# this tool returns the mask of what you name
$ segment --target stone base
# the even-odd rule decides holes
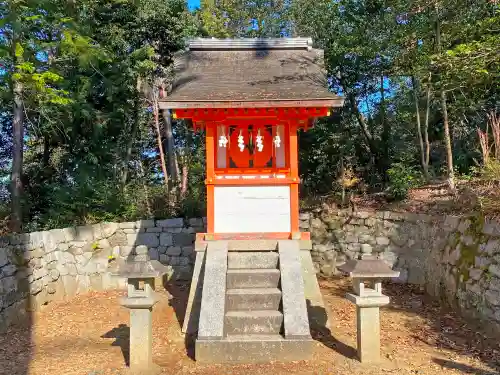
[[[302,360],[308,360],[312,358],[313,344],[313,339],[285,339],[280,336],[272,335],[267,336],[255,335],[238,336],[234,335],[221,340],[196,340],[195,349],[195,357],[197,362],[215,364],[228,363],[264,363],[272,361],[288,362]]]

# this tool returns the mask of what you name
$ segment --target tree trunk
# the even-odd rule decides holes
[[[428,166],[426,162],[426,157],[425,152],[424,141],[422,135],[419,102],[419,94],[418,85],[414,76],[412,76],[412,84],[414,95],[415,108],[416,114],[417,132],[420,150],[422,170],[423,170],[424,176],[427,182],[429,181]]]
[[[443,114],[444,136],[447,158],[448,185],[450,190],[455,193],[455,180],[454,175],[453,156],[452,149],[450,132],[449,127],[449,122],[447,108],[446,95],[444,89],[441,89],[441,105]]]
[[[175,184],[178,178],[178,171],[176,170],[175,159],[175,148],[172,127],[171,111],[165,108],[162,112],[165,124],[165,133],[167,153],[168,169],[169,175],[171,179],[173,185]]]
[[[430,144],[428,135],[428,131],[430,115],[431,100],[432,86],[432,73],[429,73],[429,76],[426,97],[426,114],[425,121],[423,129],[424,142],[425,148],[425,165],[429,168],[430,158]]]
[[[454,171],[453,160],[453,155],[452,148],[450,131],[449,126],[449,120],[448,116],[446,95],[444,85],[442,81],[441,84],[440,93],[441,99],[441,106],[443,118],[444,134],[444,139],[446,151],[447,159],[447,179],[449,190],[454,193],[456,192],[455,185]],[[438,53],[442,53],[441,43],[440,22],[439,9],[439,5],[436,1],[435,7],[436,11],[436,28],[435,26],[436,48]]]
[[[149,218],[154,218],[150,199],[149,189],[147,185],[146,180],[142,158],[140,158],[139,161],[139,166],[141,175],[141,179],[143,186],[145,196],[147,213]]]
[[[23,186],[22,182],[23,164],[24,128],[23,88],[23,83],[13,74],[12,79],[11,87],[13,99],[13,148],[11,178],[11,202],[12,206],[11,229],[14,232],[20,232],[22,227],[22,200]],[[16,66],[23,63],[23,55],[19,54],[16,48],[20,42],[18,33],[15,27],[12,31],[12,53],[14,72],[18,72]],[[13,10],[15,20],[17,17]]]
[[[390,123],[386,119],[385,96],[384,81],[384,76],[382,76],[380,80],[380,86],[381,102],[380,107],[382,127],[382,158],[383,178],[386,183],[387,181],[387,174],[386,172],[389,167],[390,163]]]
[[[159,150],[161,166],[164,177],[164,181],[166,190],[168,195],[169,185],[169,181],[165,158],[162,142],[160,129],[159,122],[159,113],[158,102],[155,98],[153,102],[153,107],[155,127],[157,134],[157,141]]]
[[[138,92],[135,100],[134,109],[134,118],[131,127],[130,132],[127,143],[126,153],[123,162],[122,172],[121,179],[121,184],[123,190],[126,185],[128,177],[129,171],[129,163],[132,157],[133,145],[136,138],[137,132],[139,126],[140,116],[140,109],[141,104],[139,94]]]

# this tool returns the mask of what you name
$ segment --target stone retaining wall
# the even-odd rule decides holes
[[[464,316],[490,323],[492,327],[500,332],[500,221],[486,220],[480,217],[435,216],[407,213],[383,212],[361,212],[333,211],[325,209],[299,215],[301,230],[311,232],[313,243],[312,257],[318,272],[326,276],[337,273],[336,267],[348,259],[355,258],[363,251],[371,250],[393,267],[401,272],[397,282],[423,285],[428,293],[460,311]]]
[[[398,282],[424,285],[428,293],[457,309],[465,316],[487,322],[500,331],[500,222],[484,220],[476,217],[434,216],[389,212],[360,212],[334,211],[325,208],[300,214],[300,230],[311,232],[313,243],[312,257],[318,273],[329,276],[337,273],[336,267],[348,259],[355,258],[362,252],[371,250],[401,273]],[[148,245],[150,256],[169,266],[169,277],[190,280],[194,260],[193,245],[196,233],[205,231],[205,220],[200,218],[186,220],[176,218],[164,220],[147,220],[125,223],[107,223],[24,234],[0,238],[0,330],[20,318],[54,300],[67,300],[80,293],[124,286],[124,281],[108,276],[109,255],[124,259],[139,245]]]
[[[200,218],[185,220],[177,218],[164,220],[146,220],[124,223],[107,223],[23,234],[0,238],[0,331],[16,321],[27,317],[29,313],[54,300],[69,300],[79,293],[125,287],[125,280],[110,276],[108,269],[110,257],[126,259],[138,244],[148,246],[150,256],[168,266],[169,270],[168,277],[189,280],[191,276],[194,257],[194,247],[195,233],[205,231],[205,221]]]

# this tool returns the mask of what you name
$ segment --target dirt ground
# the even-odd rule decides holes
[[[346,280],[322,280],[321,284],[324,297],[330,313],[332,331],[314,332],[316,342],[314,357],[311,361],[230,366],[222,365],[207,366],[196,363],[192,358],[193,347],[189,340],[186,348],[185,339],[179,330],[188,291],[186,285],[167,285],[168,292],[161,292],[161,300],[154,308],[154,361],[163,368],[163,374],[201,374],[205,375],[224,374],[335,374],[364,375],[395,374],[399,375],[414,374],[428,375],[441,374],[461,374],[494,375],[500,374],[500,340],[488,337],[480,329],[467,324],[452,313],[441,309],[437,303],[430,300],[417,288],[399,285],[387,285],[385,290],[391,297],[391,305],[381,310],[381,326],[382,362],[376,365],[362,365],[355,358],[355,307],[343,298],[347,288]],[[118,299],[124,292],[109,291],[82,295],[69,302],[53,303],[33,316],[30,328],[14,327],[0,337],[0,374],[11,375],[126,375],[129,311],[119,306]]]

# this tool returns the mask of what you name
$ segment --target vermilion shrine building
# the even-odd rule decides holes
[[[207,233],[198,235],[196,245],[197,255],[189,302],[184,327],[185,332],[198,332],[196,344],[196,360],[215,362],[250,362],[272,360],[294,360],[308,356],[311,340],[309,325],[311,319],[319,319],[311,313],[323,307],[309,252],[310,247],[309,234],[299,231],[299,184],[297,132],[312,127],[317,118],[328,116],[333,108],[342,106],[343,100],[328,90],[321,50],[313,49],[311,40],[303,38],[279,39],[198,39],[190,41],[188,49],[176,57],[176,76],[170,93],[160,104],[161,108],[171,109],[174,118],[189,120],[194,130],[205,132],[206,150]]]

